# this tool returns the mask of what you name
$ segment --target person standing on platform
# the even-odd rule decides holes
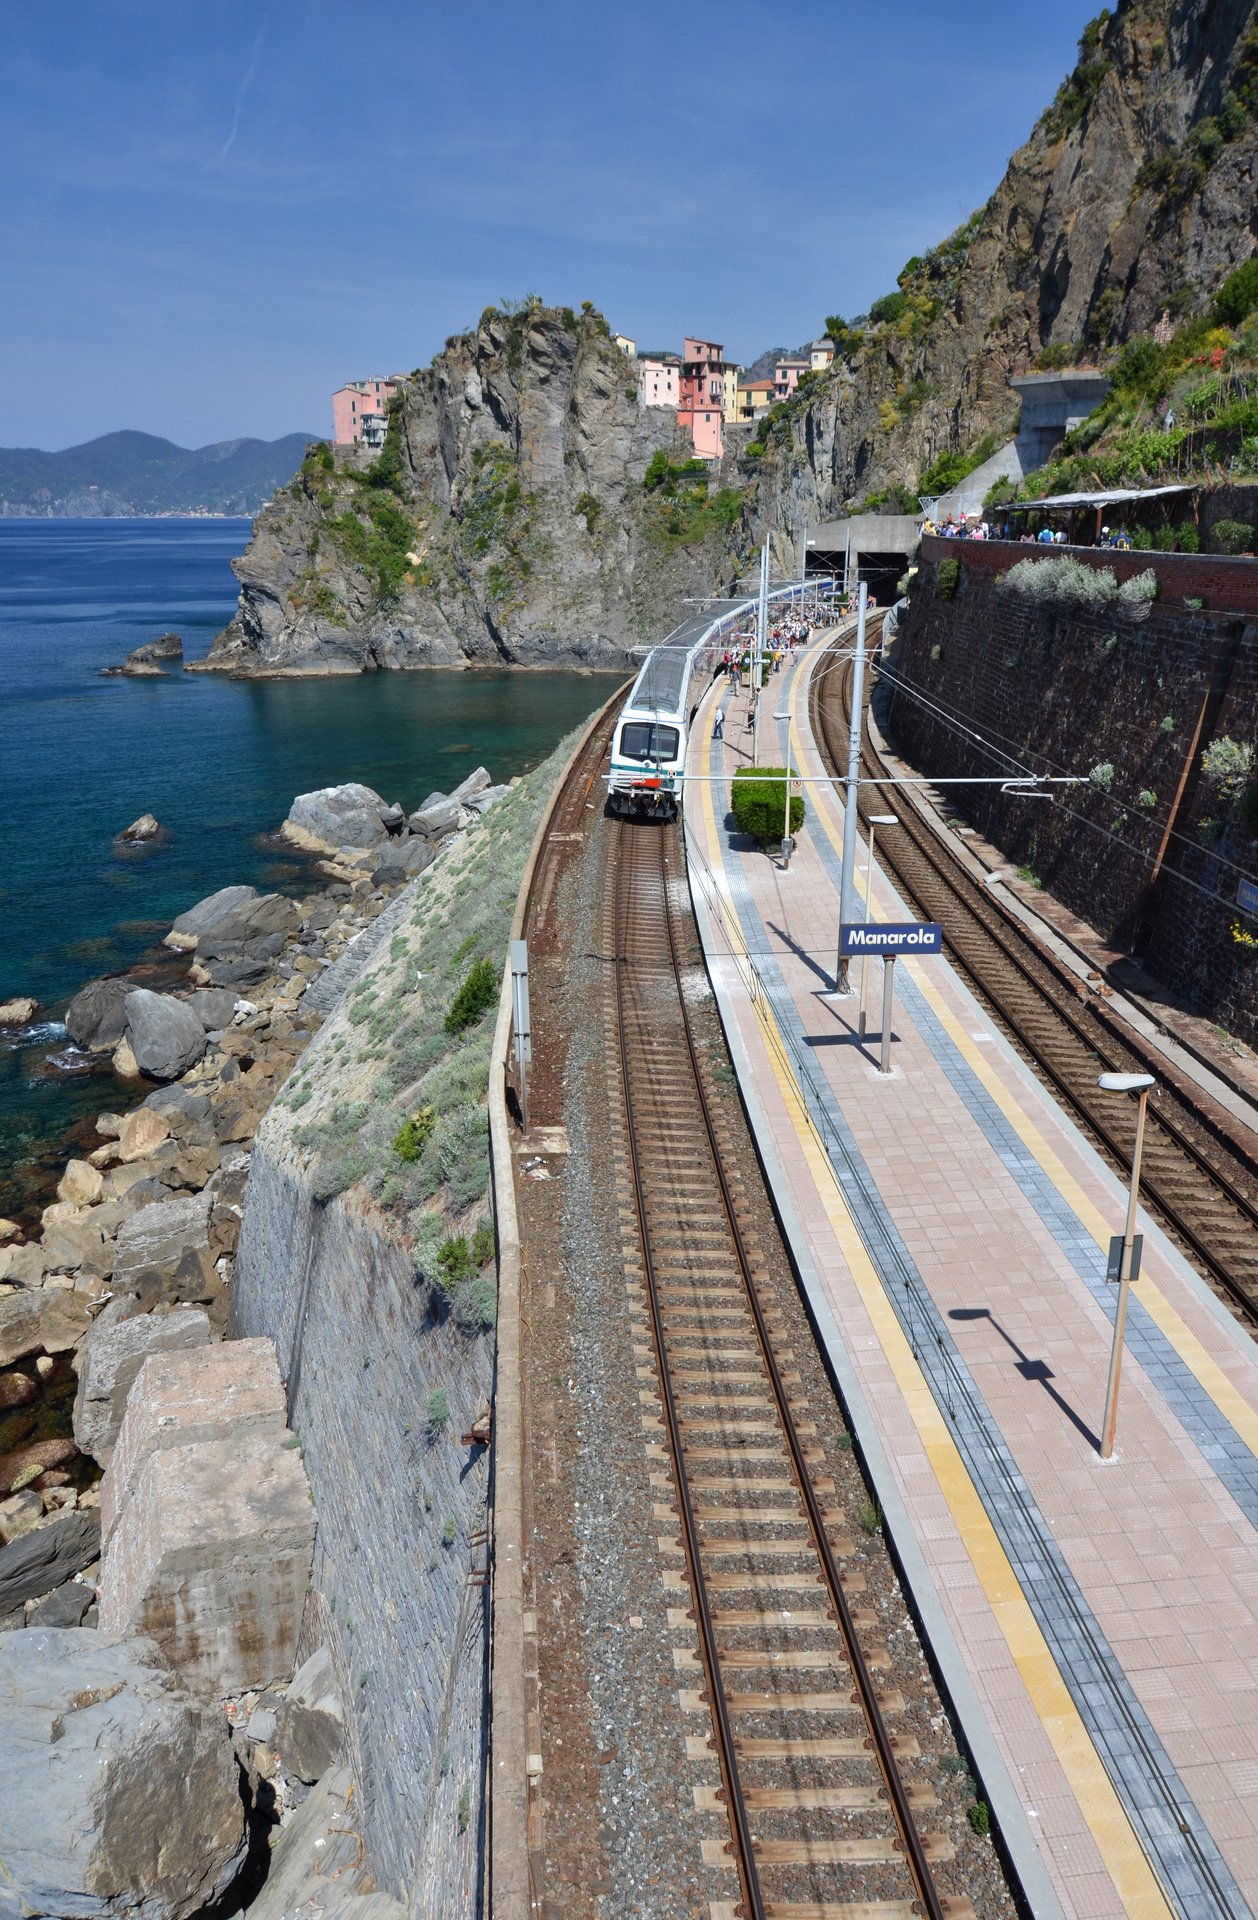
[[[725,715],[724,705],[719,705],[714,715],[713,732],[713,741],[722,741]]]

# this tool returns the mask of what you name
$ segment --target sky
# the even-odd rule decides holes
[[[1006,0],[968,0],[963,11],[935,0],[811,0],[609,8],[584,0],[435,5],[421,0],[70,0],[5,7],[5,112],[0,122],[0,256],[5,264],[0,316],[0,444],[61,448],[125,426],[195,445],[241,436],[330,431],[330,392],[348,379],[416,368],[494,302],[535,292],[554,305],[590,300],[643,347],[679,347],[684,332],[724,341],[728,358],[745,363],[769,346],[795,347],[891,288],[903,261],[942,238],[988,197],[1072,62],[1094,0],[1053,0],[1033,13]]]

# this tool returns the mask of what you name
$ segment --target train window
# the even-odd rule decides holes
[[[671,761],[676,759],[680,743],[679,728],[647,722],[626,722],[621,731],[620,752],[627,759],[643,761]]]

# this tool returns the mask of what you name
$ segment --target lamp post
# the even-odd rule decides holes
[[[1126,1317],[1136,1241],[1135,1228],[1147,1102],[1150,1090],[1156,1083],[1153,1075],[1137,1073],[1106,1072],[1098,1077],[1098,1087],[1105,1092],[1136,1092],[1139,1096],[1127,1211],[1118,1276],[1119,1292],[1107,1386],[1099,1456],[1107,1461],[1113,1454]]]
[[[869,921],[874,859],[875,830],[877,826],[894,826],[899,824],[898,816],[887,814],[874,814],[869,817],[869,828],[866,881],[863,905],[863,920]],[[859,1039],[862,1043],[866,1036],[866,992],[868,965],[868,955],[862,955],[858,1031]]]
[[[858,830],[858,795],[863,714],[863,689],[866,649],[867,582],[861,581],[858,594],[858,621],[853,663],[848,761],[845,791],[840,883],[840,926],[853,921],[854,875]],[[836,963],[835,995],[845,995],[850,992],[848,959],[840,953]]]
[[[782,870],[786,870],[789,866],[792,849],[790,826],[791,772],[791,736],[790,727],[791,715],[789,709],[775,710],[774,719],[787,722],[786,745],[784,820],[781,853]]]

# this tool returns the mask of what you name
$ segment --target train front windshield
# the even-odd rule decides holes
[[[648,722],[626,722],[622,728],[619,752],[624,759],[654,764],[673,762],[677,759],[680,745],[680,731],[676,727]]]

